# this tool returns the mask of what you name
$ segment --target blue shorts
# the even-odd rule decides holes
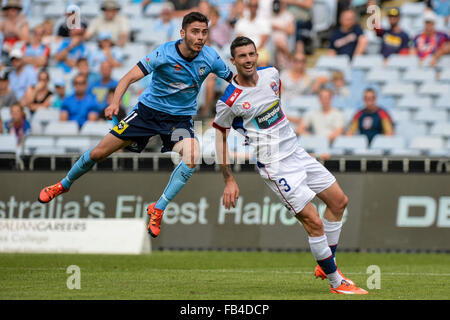
[[[163,145],[161,152],[167,152],[172,150],[175,144],[185,138],[194,138],[193,120],[191,116],[180,116],[172,115],[147,107],[138,101],[138,106],[134,109],[116,126],[111,129],[110,133],[123,140],[130,140],[134,142],[126,148],[133,152],[141,152],[147,144],[150,138],[156,135],[160,135]]]

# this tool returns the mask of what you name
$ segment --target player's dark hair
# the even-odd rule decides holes
[[[190,12],[190,13],[184,16],[182,22],[182,29],[185,30],[190,23],[197,22],[206,23],[207,26],[209,22],[209,21],[207,17],[201,13],[199,12]]]
[[[230,49],[231,56],[234,58],[235,50],[238,47],[250,45],[253,45],[255,48],[255,52],[256,50],[256,46],[255,44],[250,38],[242,36],[238,36],[240,37],[235,38],[231,44]]]

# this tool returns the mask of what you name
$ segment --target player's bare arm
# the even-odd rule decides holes
[[[120,80],[118,84],[114,93],[113,101],[105,110],[105,116],[111,120],[113,115],[117,115],[119,110],[120,102],[123,96],[128,89],[131,84],[141,79],[145,76],[141,69],[136,65],[126,74]]]
[[[227,140],[227,136],[228,132],[216,129],[216,150],[217,160],[220,166],[222,174],[224,178],[225,186],[222,201],[223,204],[226,209],[230,209],[230,205],[235,208],[239,195],[239,189],[237,184],[232,174],[231,168],[229,162]]]

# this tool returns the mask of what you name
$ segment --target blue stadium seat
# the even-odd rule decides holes
[[[373,69],[368,72],[366,76],[366,81],[370,82],[379,83],[395,82],[395,81],[399,80],[400,76],[400,72],[398,70],[394,69],[389,69],[383,68],[381,69]]]
[[[367,149],[368,147],[368,140],[366,136],[364,135],[357,135],[353,136],[341,136],[337,137],[332,145],[331,153],[339,153],[343,151],[345,153],[352,153],[356,150],[360,149]]]
[[[303,96],[299,96],[293,97],[289,102],[288,100],[289,109],[294,109],[303,112],[315,109],[319,109],[320,107],[320,102],[317,95],[305,95]]]
[[[436,122],[432,127],[430,131],[430,135],[437,136],[442,136],[448,138],[450,138],[450,122]]]
[[[55,150],[55,138],[51,136],[35,136],[31,135],[26,137],[23,144],[24,153],[25,155],[40,154],[52,154]]]
[[[435,106],[436,109],[450,110],[450,93],[446,95],[442,95],[437,98]]]
[[[390,83],[386,83],[382,90],[382,94],[385,95],[389,95],[397,97],[403,97],[401,96],[411,95],[415,94],[416,90],[416,86],[414,84],[410,83],[392,82],[388,82]]]
[[[395,124],[394,129],[396,135],[404,137],[407,141],[411,140],[413,137],[418,136],[422,136],[427,134],[427,127],[425,123],[413,123],[409,121],[403,121]]]
[[[413,95],[406,95],[399,99],[398,103],[397,104],[397,108],[402,109],[411,110],[430,109],[432,106],[432,100],[430,97]]]
[[[360,55],[353,58],[352,63],[352,68],[357,69],[367,70],[374,69],[381,69],[383,66],[384,59],[383,58],[380,54],[375,54],[373,55]]]
[[[380,135],[376,135],[372,140],[370,148],[376,150],[381,150],[386,153],[387,153],[391,154],[392,150],[399,149],[397,150],[405,149],[406,145],[406,143],[405,139],[401,136],[392,136]]]
[[[83,125],[80,130],[80,134],[82,135],[103,136],[107,134],[110,130],[112,128],[112,124],[108,121],[88,121],[83,124]]]
[[[337,70],[344,71],[348,69],[350,65],[349,58],[347,55],[340,55],[332,56],[322,55],[317,62],[315,66],[317,68],[327,69],[332,70]]]
[[[65,153],[80,153],[85,151],[92,147],[90,139],[86,137],[59,137],[61,138],[57,138],[55,145],[58,149],[59,148],[63,149]]]
[[[11,119],[10,108],[8,107],[4,107],[0,106],[0,118],[3,123],[9,121]]]
[[[402,13],[402,16],[409,17],[421,17],[426,8],[425,3],[423,2],[406,2],[402,4],[400,8],[400,12]]]
[[[423,109],[418,111],[414,114],[414,121],[417,122],[422,122],[430,124],[447,121],[447,112],[443,110],[427,109]]]
[[[298,140],[301,147],[303,148],[308,152],[318,153],[322,153],[329,152],[329,141],[327,137],[318,135],[301,135],[303,136],[299,136]]]
[[[421,84],[425,82],[432,82],[436,80],[436,73],[434,69],[423,68],[419,68],[415,69],[413,68],[409,68],[411,69],[406,70],[401,79],[405,82],[412,82],[417,84]]]
[[[394,123],[397,123],[405,121],[410,121],[411,119],[411,112],[407,110],[399,110],[394,108],[394,109],[389,110],[389,113]]]
[[[4,135],[0,135],[0,153],[16,153],[17,149],[17,139],[15,135],[11,134],[2,134]]]
[[[390,68],[396,68],[402,70],[403,70],[411,68],[418,68],[419,64],[419,59],[417,56],[411,55],[407,55],[393,54],[389,56],[387,63],[387,67]]]
[[[79,130],[77,121],[55,121],[49,123],[44,130],[44,134],[47,135],[53,135],[57,136],[64,135],[77,135]]]
[[[417,136],[412,139],[408,148],[422,151],[435,150],[440,150],[444,149],[444,142],[443,138],[434,136]]]
[[[419,94],[425,95],[438,96],[445,95],[449,93],[450,91],[450,84],[445,83],[433,82],[425,82],[420,86],[419,90]]]
[[[449,67],[448,67],[441,72],[439,76],[439,81],[442,82],[449,83],[450,81],[450,60],[449,62]]]

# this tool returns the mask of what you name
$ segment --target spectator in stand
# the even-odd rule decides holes
[[[333,107],[332,102],[333,92],[327,88],[321,88],[319,92],[319,98],[321,105],[321,109],[308,111],[303,119],[298,134],[303,135],[307,135],[311,134],[324,136],[328,138],[330,142],[333,142],[335,138],[343,134],[345,125],[345,116],[343,112]]]
[[[231,9],[228,16],[227,21],[234,30],[236,24],[239,19],[243,18],[246,7],[244,0],[236,0]]]
[[[255,44],[257,51],[266,50],[265,47],[267,44],[271,32],[271,28],[270,24],[263,20],[257,17],[258,10],[259,4],[259,0],[249,0],[247,4],[247,8],[249,12],[249,16],[247,17],[245,16],[237,21],[235,29],[236,36],[245,36],[253,40]]]
[[[110,105],[112,103],[115,90],[115,88],[110,88],[109,90],[108,88],[106,99],[106,106]],[[119,111],[117,117],[120,120],[126,117],[126,112],[124,108],[122,102],[119,107]],[[108,120],[105,115],[105,108],[103,108],[100,113],[99,118],[99,120]]]
[[[345,98],[350,97],[351,93],[350,90],[346,84],[345,80],[344,75],[341,71],[334,71],[332,74],[331,82],[326,84],[327,87],[332,91],[333,95],[337,97],[341,97]]]
[[[409,37],[401,28],[399,24],[400,20],[400,12],[398,8],[392,8],[388,10],[388,17],[390,25],[390,29],[386,30],[379,28],[375,28],[376,34],[377,36],[382,38],[381,54],[387,59],[391,54],[409,54]]]
[[[168,0],[168,2],[172,3],[174,6],[174,16],[180,18],[192,11],[197,9],[197,7],[199,4],[199,0]]]
[[[86,29],[88,25],[86,20],[84,19],[83,15],[80,15],[79,10],[77,6],[70,3],[65,9],[64,16],[59,19],[56,24],[57,28],[56,36],[63,38],[69,38],[71,29],[75,26],[76,27],[75,23],[79,21],[76,20],[80,19],[79,22],[82,28]],[[52,32],[53,34],[53,29]]]
[[[45,70],[41,70],[38,74],[38,83],[34,86],[28,87],[23,100],[23,105],[28,107],[32,115],[37,109],[44,108],[49,108],[51,101],[52,95],[52,91],[50,91],[49,86],[50,77],[48,72]]]
[[[295,51],[304,53],[309,54],[313,54],[312,40],[309,34],[312,29],[312,11],[314,4],[314,0],[281,0],[288,5],[288,10],[294,15],[296,27],[295,35],[296,41],[296,46]]]
[[[74,93],[64,99],[61,109],[60,118],[61,121],[77,121],[80,128],[87,121],[94,121],[98,120],[99,113],[99,109],[94,96],[87,91],[87,79],[82,75],[78,75],[73,79]]]
[[[58,49],[54,58],[59,63],[57,64],[65,73],[69,73],[76,65],[78,59],[87,57],[87,50],[83,40],[85,30],[82,26],[80,29],[70,29],[70,38],[63,38],[60,46]]]
[[[52,20],[50,19],[46,19],[41,25],[43,28],[43,35],[42,44],[43,44],[50,47],[54,44],[58,44],[61,40],[58,36],[54,34],[54,24]]]
[[[230,14],[236,2],[241,1],[239,0],[211,0],[209,1],[211,5],[211,6],[215,7],[220,14],[220,19],[223,23],[229,20]]]
[[[89,84],[88,91],[89,93],[93,94],[96,98],[97,103],[100,111],[107,107],[107,97],[109,89],[114,89],[118,86],[118,81],[111,78],[112,68],[111,64],[107,61],[102,61],[100,68],[100,73],[101,79],[93,83]]]
[[[76,68],[73,72],[74,76],[71,78],[79,74],[85,76],[87,80],[88,84],[88,86],[93,83],[99,81],[101,77],[99,73],[95,71],[92,71],[87,58],[81,58],[77,60]]]
[[[36,85],[37,81],[37,75],[35,70],[33,66],[27,65],[23,59],[23,54],[20,49],[16,48],[11,51],[9,55],[13,69],[9,75],[9,85],[11,90],[19,101],[22,100],[28,88],[28,87]]]
[[[52,95],[51,106],[52,107],[57,109],[61,109],[63,104],[63,102],[66,96],[66,88],[65,90],[66,85],[64,79],[60,78],[62,79],[57,79],[53,82],[54,88],[54,94]]]
[[[435,30],[436,14],[432,11],[428,10],[424,12],[423,18],[425,23],[425,28],[423,32],[418,35],[414,38],[414,46],[410,49],[411,54],[417,55],[422,61],[428,58],[432,60],[434,55],[445,46],[449,39],[448,35],[442,32]]]
[[[211,7],[211,11],[209,16],[210,18],[209,33],[209,37],[210,45],[214,45],[220,48],[226,47],[231,43],[232,31],[230,25],[226,22],[220,20],[220,13],[216,7]]]
[[[346,134],[351,135],[359,134],[368,136],[367,137],[370,144],[375,135],[379,134],[388,135],[393,135],[394,133],[392,120],[387,111],[377,105],[376,96],[376,92],[372,89],[365,89],[364,96],[364,101],[365,107],[357,112],[354,116],[352,121]]]
[[[7,133],[15,135],[17,139],[17,145],[20,146],[24,139],[25,135],[29,134],[31,128],[30,124],[26,118],[26,115],[22,106],[18,104],[13,104],[10,109],[11,119],[5,123],[5,128]]]
[[[22,49],[24,56],[23,60],[27,63],[34,66],[36,70],[43,67],[47,66],[50,54],[50,48],[42,43],[43,35],[44,37],[44,29],[42,25],[37,25],[33,30],[32,35],[28,44],[24,45]]]
[[[17,42],[26,42],[29,37],[29,25],[24,15],[19,12],[22,10],[21,0],[7,0],[2,9],[3,11],[3,17],[2,21],[0,25],[0,31],[4,37],[4,46],[6,47],[6,51],[9,52],[12,50]]]
[[[211,4],[210,4],[208,0],[200,0],[196,9],[196,10],[204,15],[209,19],[210,19]]]
[[[13,105],[18,103],[18,101],[16,97],[9,87],[9,82],[8,73],[4,70],[3,69],[0,73],[0,109],[3,107],[9,107]]]
[[[289,36],[293,35],[295,31],[295,22],[293,14],[287,10],[287,6],[284,1],[278,2],[274,1],[273,10],[274,14],[272,18],[272,40],[275,47],[275,62],[276,66],[280,69],[286,68],[289,62],[290,50],[288,45],[289,41]]]
[[[329,55],[348,55],[350,59],[355,56],[363,54],[365,52],[367,45],[367,40],[361,27],[356,22],[355,11],[348,9],[342,12],[339,20],[340,22],[340,27],[335,28],[332,32],[329,49]]]
[[[159,32],[166,34],[164,41],[172,41],[178,38],[178,34],[177,26],[173,18],[174,8],[173,4],[169,2],[165,2],[162,6],[162,9],[157,20],[155,22],[153,28],[154,31]]]
[[[282,92],[283,98],[288,101],[297,96],[309,94],[318,92],[318,91],[323,80],[319,77],[315,79],[308,75],[306,71],[306,57],[302,52],[297,52],[292,56],[291,61],[291,67],[286,69],[282,70],[280,74],[280,78],[282,83]]]
[[[105,31],[98,34],[98,48],[94,51],[89,54],[88,59],[90,67],[95,71],[98,71],[102,62],[107,60],[113,68],[121,67],[124,57],[123,53],[120,47],[116,47],[112,41],[112,37],[110,33]]]
[[[119,14],[120,9],[120,5],[114,0],[106,0],[101,4],[101,9],[103,12],[103,16],[95,18],[89,26],[86,33],[85,38],[86,40],[91,38],[96,37],[102,32],[110,32],[112,37],[112,41],[119,46],[122,47],[126,44],[129,38],[130,30],[130,26],[129,19],[125,15]]]

